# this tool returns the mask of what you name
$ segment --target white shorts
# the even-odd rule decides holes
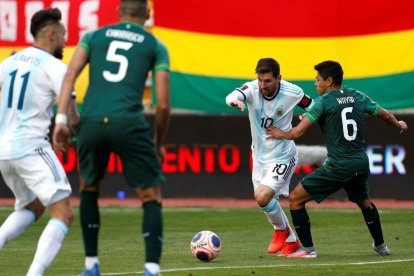
[[[48,206],[62,199],[70,196],[72,190],[63,168],[55,153],[50,146],[43,146],[36,149],[31,153],[19,159],[5,160],[0,160],[0,170],[6,184],[14,194],[16,199],[15,208],[17,210],[21,209],[34,200],[38,198],[44,206]]]
[[[289,185],[297,164],[298,162],[298,157],[297,155],[288,162],[286,163],[276,163],[264,165],[255,162],[253,165],[252,179],[254,190],[255,192],[259,185],[264,185],[270,187],[275,193],[275,197],[277,198],[281,195],[287,197],[289,194]]]

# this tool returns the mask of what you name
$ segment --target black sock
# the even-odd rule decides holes
[[[309,217],[305,207],[301,209],[295,210],[290,210],[291,215],[295,230],[299,238],[299,239],[304,247],[313,247],[313,244],[311,232],[311,226]]]
[[[156,201],[149,201],[143,204],[143,209],[144,213],[143,216],[142,231],[144,239],[145,244],[146,256],[146,262],[150,262],[159,263],[161,255],[162,250],[163,234],[163,227],[162,208],[160,203]]]
[[[372,202],[370,207],[362,210],[362,213],[367,226],[374,241],[375,246],[377,246],[383,244],[384,242],[382,231],[381,224],[378,211],[376,207]]]
[[[87,256],[98,256],[98,236],[100,224],[100,217],[98,205],[98,192],[81,191],[80,196],[80,218],[82,230],[84,246],[85,254]]]

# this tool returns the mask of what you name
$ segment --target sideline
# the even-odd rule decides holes
[[[241,266],[233,266],[211,267],[199,267],[187,268],[165,269],[161,269],[162,273],[170,272],[187,271],[191,271],[212,270],[227,269],[250,268],[262,268],[285,267],[307,267],[330,266],[337,266],[360,265],[367,265],[376,264],[393,263],[414,262],[414,259],[402,259],[398,260],[375,261],[367,262],[360,262],[338,263],[331,263],[309,264],[310,263],[304,264],[293,263],[291,264],[277,264],[273,265]],[[108,273],[101,273],[101,275],[141,275],[144,271],[138,271],[136,272],[130,272]]]
[[[163,198],[163,207],[211,207],[234,208],[242,208],[257,207],[257,203],[252,199],[217,198]],[[372,199],[372,200],[378,208],[407,209],[414,209],[414,200],[377,199]],[[307,203],[307,207],[320,208],[358,208],[355,204],[346,200],[328,199],[319,204],[312,202]],[[136,198],[119,199],[115,198],[100,198],[99,201],[100,206],[114,206],[137,207],[141,207],[141,202]],[[0,198],[0,206],[14,206],[14,198]],[[71,201],[72,206],[79,206],[79,198],[72,196]],[[280,203],[282,207],[288,207],[288,200],[284,198],[280,198]]]

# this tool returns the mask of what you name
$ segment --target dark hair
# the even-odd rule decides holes
[[[280,66],[278,62],[275,59],[271,58],[263,58],[258,61],[258,62],[255,70],[256,74],[260,74],[272,72],[274,77],[277,78],[280,74]]]
[[[341,85],[343,80],[343,76],[344,72],[339,62],[328,60],[328,61],[324,61],[314,66],[314,68],[319,74],[325,80],[330,77],[333,79],[333,84],[336,85]]]
[[[125,15],[133,17],[142,18],[146,18],[147,12],[147,0],[121,0],[120,9],[120,11],[121,15]]]
[[[44,9],[39,11],[35,13],[31,19],[30,33],[34,36],[32,37],[36,37],[39,31],[44,27],[50,25],[57,24],[60,22],[61,18],[61,13],[59,9],[57,8],[47,8],[49,9]]]

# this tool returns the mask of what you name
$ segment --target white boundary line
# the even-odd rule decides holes
[[[211,267],[194,267],[186,268],[166,269],[160,271],[162,272],[175,272],[179,271],[202,270],[214,270],[225,269],[248,268],[263,268],[282,267],[313,266],[313,267],[322,266],[331,266],[354,265],[367,265],[376,264],[393,263],[414,262],[414,259],[401,259],[399,260],[373,261],[369,262],[361,262],[339,263],[335,263],[305,264],[300,264],[296,263],[288,264],[263,265],[243,266],[233,266]],[[141,275],[144,271],[138,271],[136,272],[131,272],[109,273],[101,273],[101,275],[135,275],[133,274]]]

